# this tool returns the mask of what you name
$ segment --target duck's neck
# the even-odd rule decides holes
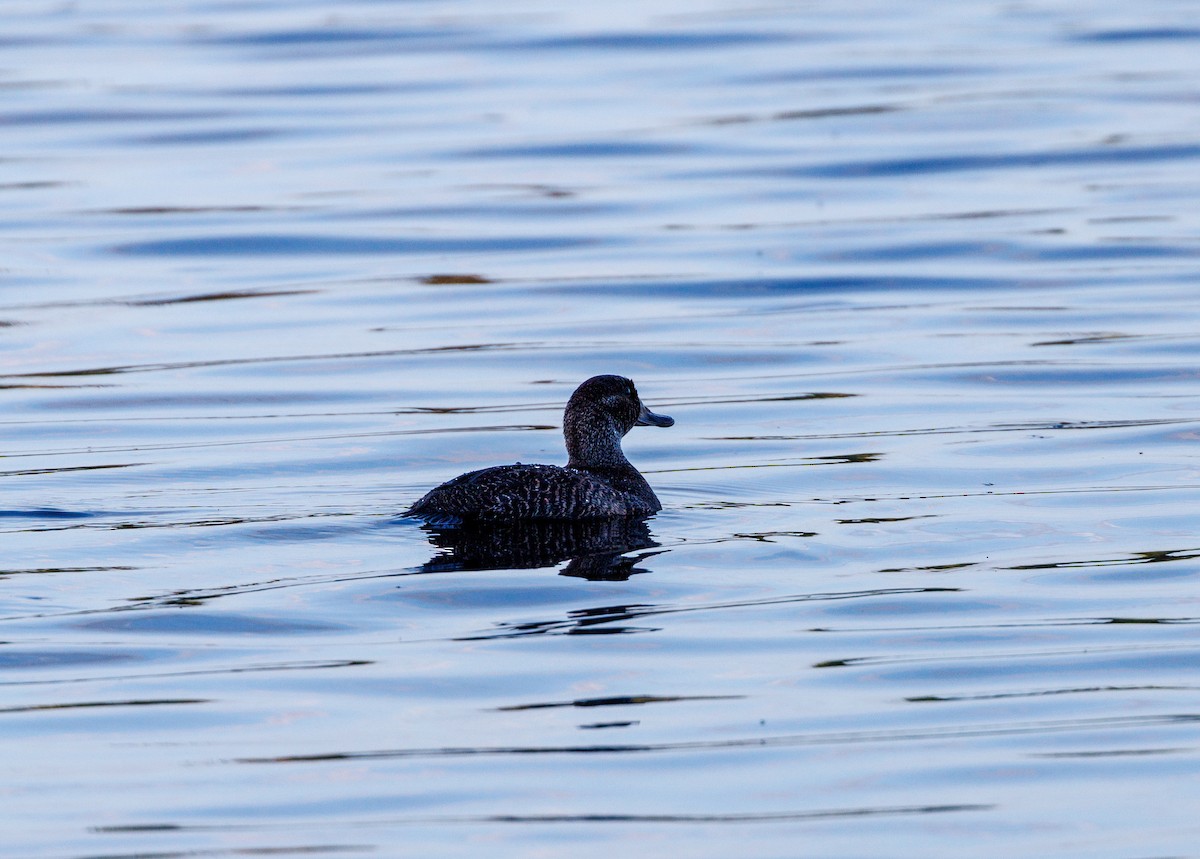
[[[609,469],[632,469],[621,448],[622,432],[612,416],[597,408],[581,408],[573,410],[564,420],[564,435],[569,458],[568,467],[588,470]]]

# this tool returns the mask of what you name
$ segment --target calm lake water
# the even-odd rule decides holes
[[[0,642],[3,856],[60,859],[270,855],[484,857],[1070,857],[1108,859],[1199,856],[1200,546],[1200,31],[1192,2],[761,3],[730,0],[506,4],[489,0],[132,3],[10,2],[0,43],[0,415],[3,553]],[[577,383],[595,373],[626,373],[674,428],[633,430],[625,445],[666,506],[640,533],[526,533],[468,548],[396,515],[431,486],[466,470],[513,461],[562,463],[561,407]]]

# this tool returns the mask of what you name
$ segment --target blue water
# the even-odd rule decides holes
[[[891,4],[609,3],[595,9],[479,1],[135,4],[16,3],[0,38],[0,423],[2,855],[59,859],[253,855],[927,857],[1131,859],[1197,856],[1200,503],[1200,130],[1200,33],[1191,4]],[[634,429],[624,445],[666,507],[643,531],[533,532],[467,548],[396,515],[430,487],[463,471],[506,462],[562,462],[561,407],[577,383],[596,373],[625,373],[675,427]]]

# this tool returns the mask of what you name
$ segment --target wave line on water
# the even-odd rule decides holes
[[[890,501],[937,500],[985,497],[1036,496],[1074,494],[1200,490],[1200,484],[1170,484],[1165,485],[1070,487],[1055,489],[1002,490],[989,490],[943,494],[914,494],[876,493],[868,495],[831,498],[819,497],[796,500],[759,502],[753,506],[790,506],[802,504],[823,504],[836,505]],[[737,465],[705,466],[675,469],[645,469],[643,474],[661,474],[687,472],[720,471],[755,469],[811,467],[830,464],[846,464],[874,460],[857,458],[879,454],[861,454],[832,458],[834,462],[798,462],[756,463]],[[732,502],[699,502],[694,504],[683,505],[684,509],[704,509],[713,504],[730,507]]]
[[[1135,645],[1087,646],[1071,649],[1040,651],[1014,651],[999,653],[962,653],[947,655],[885,656],[856,657],[823,661],[813,664],[813,668],[849,668],[870,666],[922,664],[946,662],[993,661],[1007,661],[1009,665],[1018,660],[1041,659],[1045,658],[1094,656],[1099,654],[1152,653],[1192,651],[1197,649],[1197,644]]]
[[[940,427],[836,433],[780,435],[758,435],[702,437],[703,440],[722,441],[779,441],[893,437],[1044,431],[1061,431],[1132,428],[1199,423],[1200,418],[1194,417],[1179,418],[1131,419],[1121,420],[1084,420],[1038,421],[970,427]]]
[[[133,373],[151,372],[260,364],[331,360],[357,360],[365,358],[393,357],[411,355],[423,355],[462,351],[477,352],[528,348],[534,344],[520,343],[484,343],[405,349],[375,350],[356,352],[344,352],[310,355],[286,355],[262,356],[251,358],[232,358],[122,365],[66,370],[0,374],[0,378],[33,378],[114,375]]]
[[[1059,689],[1046,689],[1016,692],[990,693],[974,695],[931,695],[905,697],[905,701],[913,703],[942,703],[966,701],[980,701],[1003,700],[1017,698],[1031,698],[1062,695],[1086,694],[1102,692],[1188,691],[1200,691],[1200,686],[1148,685],[1131,685],[1127,686],[1109,685],[1105,686],[1079,687]]]
[[[18,686],[59,685],[73,683],[108,682],[127,682],[153,679],[263,672],[315,670],[363,666],[373,664],[373,660],[311,660],[259,665],[210,669],[202,669],[132,674],[28,680],[0,680],[0,686]]]
[[[678,813],[620,813],[448,815],[344,821],[339,825],[351,828],[373,826],[520,823],[736,823],[791,822],[863,817],[930,814],[972,811],[988,811],[997,807],[991,804],[961,803],[899,806],[886,806],[799,811]],[[187,824],[160,823],[96,826],[88,828],[91,832],[128,834],[166,832],[255,831],[285,828],[293,831],[298,825],[294,822],[269,822],[271,823]]]
[[[384,437],[391,436],[449,433],[519,431],[545,431],[558,429],[557,425],[522,424],[469,427],[448,427],[428,429],[400,430],[382,430],[369,432],[303,436],[291,436],[207,442],[194,442],[163,444],[146,444],[111,446],[95,446],[84,448],[71,448],[13,453],[6,453],[5,457],[12,458],[21,457],[77,455],[97,453],[121,453],[240,446],[262,444],[283,444],[298,442]]]
[[[1141,623],[1166,626],[1177,625],[1194,625],[1200,622],[1200,617],[1161,618],[1132,620],[1124,618],[1102,617],[1089,618],[1042,619],[1023,621],[966,624],[883,626],[874,626],[867,628],[826,626],[821,628],[821,632],[832,635],[841,634],[855,635],[865,632],[938,632],[1053,628]]]
[[[808,602],[856,599],[880,596],[910,595],[932,593],[957,593],[963,589],[951,587],[911,587],[907,588],[885,588],[854,591],[804,594],[683,606],[661,605],[624,605],[569,611],[567,619],[557,620],[501,624],[499,630],[475,635],[458,637],[452,640],[463,641],[508,638],[545,634],[564,634],[585,627],[663,615],[743,608],[750,608]]]
[[[0,708],[0,714],[9,713],[22,713],[40,711],[52,711],[120,707],[195,704],[202,704],[211,703],[212,699],[196,698],[171,698],[169,699],[132,699],[112,701],[77,702],[69,703],[34,705],[7,707]]]
[[[431,758],[652,753],[860,744],[935,741],[1049,733],[1126,730],[1135,728],[1192,726],[1200,724],[1200,713],[1135,715],[988,724],[973,726],[948,725],[912,730],[903,729],[783,735],[675,742],[541,746],[502,746],[424,747],[224,759],[211,762],[215,764],[286,764],[410,758]]]
[[[53,467],[16,470],[0,471],[0,476],[27,476],[53,474],[66,472],[129,468],[148,465],[150,463],[136,462],[131,463],[97,464],[98,465]],[[22,454],[26,456],[31,456],[37,454]]]

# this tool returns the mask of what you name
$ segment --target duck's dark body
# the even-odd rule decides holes
[[[644,478],[630,465],[626,473],[611,471],[607,474],[551,465],[517,464],[487,468],[461,475],[431,490],[407,512],[433,521],[438,520],[585,519],[608,517],[645,516],[660,510],[662,506]]]
[[[647,516],[661,509],[661,505],[645,478],[625,459],[619,440],[635,425],[671,426],[674,420],[652,413],[642,405],[631,381],[620,376],[597,376],[581,384],[569,400],[564,415],[564,434],[570,459],[567,466],[514,464],[489,468],[464,474],[434,488],[405,512],[436,524],[523,520],[572,520]]]

